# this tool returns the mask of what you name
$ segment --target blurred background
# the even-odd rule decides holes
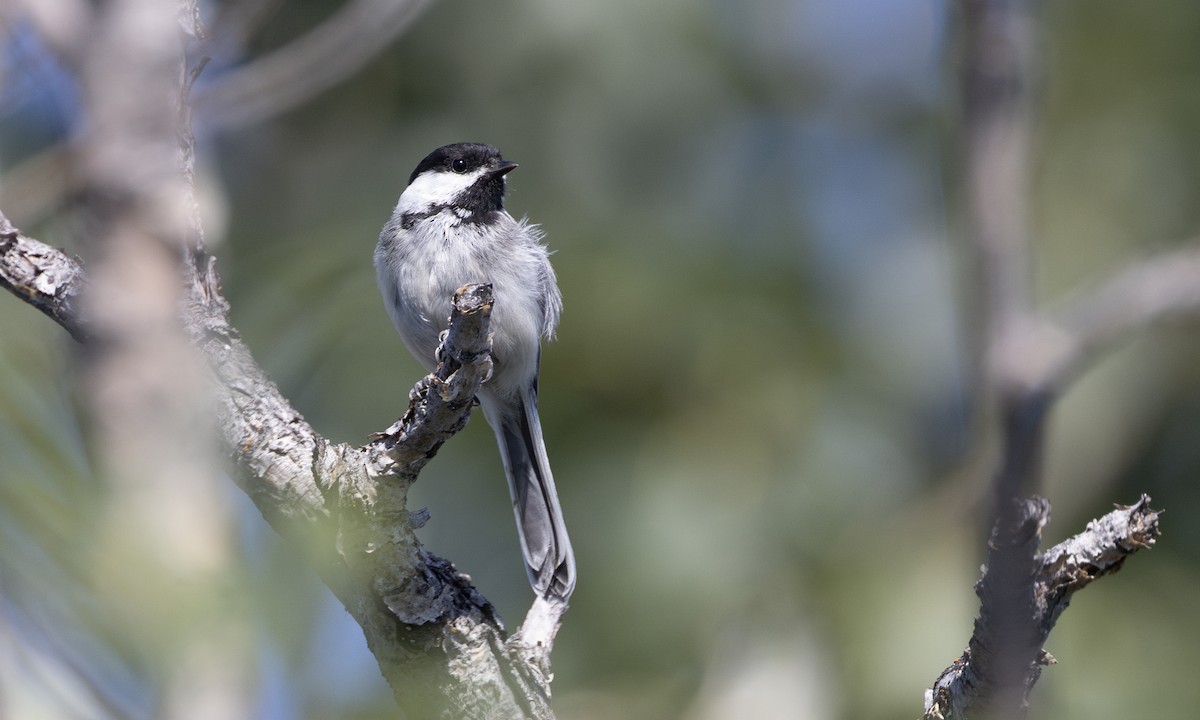
[[[371,259],[377,236],[416,162],[436,146],[465,139],[492,143],[522,166],[510,178],[509,210],[544,227],[566,303],[560,334],[543,354],[541,418],[580,567],[580,583],[554,653],[554,701],[561,719],[790,718],[884,720],[919,717],[923,691],[963,648],[972,630],[991,442],[978,414],[959,218],[955,11],[945,3],[890,0],[597,2],[439,0],[370,62],[327,90],[280,114],[231,122],[218,101],[222,77],[321,24],[338,6],[330,1],[271,2],[244,44],[220,41],[222,6],[212,6],[215,58],[196,91],[218,99],[197,109],[202,203],[235,325],[282,391],[327,438],[358,445],[396,419],[421,371],[394,334],[377,293]],[[1195,324],[1149,333],[1110,354],[1076,384],[1054,413],[1044,490],[1054,509],[1047,545],[1080,531],[1086,521],[1147,492],[1166,513],[1159,545],[1077,597],[1046,645],[1058,660],[1033,691],[1033,718],[1192,718],[1199,703],[1200,629],[1200,349]],[[1038,295],[1049,304],[1147,254],[1186,243],[1200,221],[1200,4],[1079,0],[1054,3],[1041,14],[1043,63],[1032,188]],[[120,597],[97,578],[90,533],[105,490],[94,482],[74,409],[70,340],[29,306],[0,297],[0,718],[155,717],[159,655],[110,621]],[[275,719],[395,717],[396,707],[358,628],[295,551],[276,536],[228,479],[219,480],[231,534],[218,622],[249,659],[243,692],[248,716]],[[56,148],[82,130],[76,88],[27,25],[8,21],[0,70],[0,208],[29,235],[72,249],[69,183]],[[472,577],[513,629],[530,602],[496,444],[479,416],[423,471],[410,502],[433,513],[421,539]]]

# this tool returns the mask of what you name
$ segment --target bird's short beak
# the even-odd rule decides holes
[[[488,173],[495,176],[503,176],[510,172],[518,167],[518,164],[514,162],[506,160],[501,160],[494,169]]]

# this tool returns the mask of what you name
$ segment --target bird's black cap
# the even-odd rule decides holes
[[[434,150],[419,163],[409,178],[409,185],[420,175],[430,170],[463,173],[468,173],[485,166],[492,166],[496,172],[502,175],[516,167],[515,163],[503,160],[500,151],[493,146],[487,144],[463,142],[446,145]]]

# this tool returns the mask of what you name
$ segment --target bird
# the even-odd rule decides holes
[[[447,330],[453,293],[468,283],[491,283],[495,303],[491,318],[493,372],[477,394],[486,420],[495,433],[508,484],[530,586],[541,597],[567,603],[576,584],[575,560],[546,451],[538,411],[539,375],[542,338],[553,339],[562,309],[562,299],[540,227],[523,218],[517,221],[503,206],[508,174],[518,166],[489,144],[464,142],[438,147],[417,164],[379,238],[374,257],[377,280],[388,315],[407,349],[429,371],[435,367],[440,334]]]

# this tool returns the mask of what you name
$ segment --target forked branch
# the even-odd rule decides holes
[[[227,308],[211,258],[193,278],[182,322],[214,374],[221,429],[236,470],[235,479],[280,534],[308,548],[314,567],[360,625],[399,703],[412,716],[553,718],[549,703],[549,655],[565,608],[536,600],[522,629],[510,637],[490,604],[450,562],[426,552],[414,534],[429,516],[406,509],[407,490],[444,441],[466,424],[478,388],[490,370],[488,327],[493,298],[488,285],[467,285],[457,293],[439,368],[415,387],[405,417],[362,448],[334,443],[318,435],[263,372],[228,321]],[[18,232],[0,213],[0,284],[48,315],[78,338],[87,338],[86,324],[73,301],[87,279],[81,261]]]

